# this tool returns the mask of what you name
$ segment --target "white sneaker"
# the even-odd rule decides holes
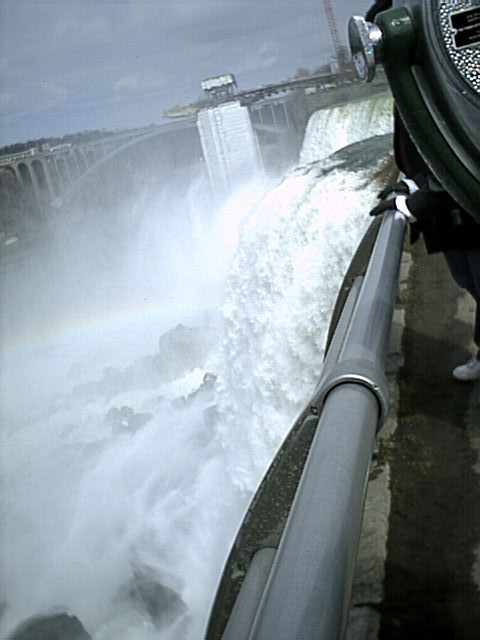
[[[458,366],[453,370],[452,374],[454,378],[460,381],[470,381],[480,379],[480,359],[474,356],[464,364]]]

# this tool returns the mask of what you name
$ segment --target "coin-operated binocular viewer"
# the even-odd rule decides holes
[[[397,108],[414,143],[433,173],[452,197],[480,223],[480,0],[393,0],[392,7],[376,15],[375,23],[366,22],[362,17],[354,16],[349,21],[349,38],[353,61],[359,77],[368,82],[373,80],[377,63],[383,64]]]

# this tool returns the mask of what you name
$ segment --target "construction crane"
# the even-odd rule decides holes
[[[341,67],[344,57],[344,49],[341,44],[336,23],[335,15],[333,9],[332,4],[330,0],[323,0],[324,7],[327,19],[327,22],[332,39],[335,50],[337,61]]]

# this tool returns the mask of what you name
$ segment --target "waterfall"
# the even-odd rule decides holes
[[[326,157],[343,147],[358,141],[364,140],[372,136],[391,133],[393,129],[393,101],[389,93],[373,98],[360,100],[335,107],[318,111],[311,117],[308,123],[303,147],[301,151],[300,162],[306,164]]]
[[[202,637],[215,589],[228,551],[248,503],[294,418],[313,389],[320,370],[328,324],[342,276],[369,221],[367,212],[392,169],[391,136],[378,134],[388,129],[389,100],[377,98],[313,114],[306,133],[301,164],[274,187],[243,189],[209,217],[208,230],[199,222],[199,211],[191,211],[198,199],[181,193],[177,199],[150,194],[131,241],[114,245],[115,259],[101,261],[109,267],[88,322],[59,325],[17,340],[2,356],[2,373],[10,382],[0,390],[15,388],[21,401],[58,370],[54,395],[45,391],[33,410],[16,420],[2,415],[2,517],[0,546],[2,573],[0,635],[8,635],[28,617],[62,611],[75,614],[95,640],[196,639]],[[103,311],[100,305],[112,287],[121,295],[123,282],[128,282],[124,298],[114,297]],[[202,298],[209,274],[216,279],[215,293]],[[167,315],[161,311],[175,295],[183,297]],[[80,304],[83,299],[79,271],[73,271]],[[159,213],[168,208],[172,213],[166,225]],[[361,131],[374,137],[356,143]],[[343,148],[329,156],[336,139]],[[101,280],[103,271],[89,275]],[[185,221],[197,230],[191,235]],[[13,287],[8,300],[15,303]],[[155,297],[156,282],[162,294]]]

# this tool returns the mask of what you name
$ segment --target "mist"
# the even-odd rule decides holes
[[[1,364],[3,517],[1,531],[3,613],[0,634],[10,634],[28,617],[66,612],[76,616],[95,640],[164,640],[202,637],[222,567],[245,510],[277,448],[315,385],[321,366],[323,347],[337,290],[354,251],[369,222],[364,213],[392,169],[390,136],[379,136],[318,162],[310,139],[308,162],[279,179],[242,184],[222,202],[202,174],[179,175],[164,184],[143,180],[130,199],[116,198],[110,207],[71,203],[48,217],[49,233],[31,242],[10,244],[2,263],[2,330],[5,338]],[[331,137],[356,111],[339,110],[330,131]]]
[[[213,432],[213,421],[203,414],[212,410],[214,377],[210,360],[222,342],[220,308],[223,300],[225,272],[238,243],[240,225],[267,187],[266,181],[241,185],[222,202],[212,196],[212,187],[201,172],[188,171],[163,184],[146,180],[125,199],[100,208],[73,200],[49,214],[44,235],[5,247],[2,264],[2,301],[1,410],[3,467],[2,602],[6,604],[0,633],[10,633],[25,618],[61,611],[74,613],[97,638],[135,638],[178,637],[177,617],[183,625],[206,614],[205,593],[213,593],[215,576],[221,570],[221,553],[212,564],[211,548],[227,546],[235,531],[223,493],[212,495],[212,487],[226,474]],[[219,513],[223,521],[210,526]]]

